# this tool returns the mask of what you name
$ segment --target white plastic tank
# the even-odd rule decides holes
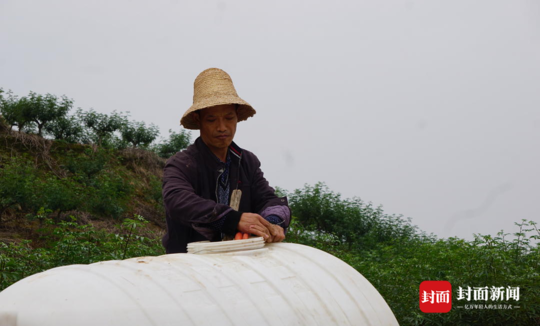
[[[360,274],[350,266],[332,255],[310,247],[291,243],[268,244],[260,249],[206,255],[188,254],[174,254],[155,257],[142,257],[119,261],[108,261],[85,265],[73,265],[56,268],[30,276],[12,285],[0,293],[0,326],[116,326],[221,325],[399,325],[390,308],[375,288]]]

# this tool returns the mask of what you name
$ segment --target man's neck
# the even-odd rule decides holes
[[[229,147],[223,148],[215,148],[208,145],[201,137],[200,139],[213,154],[222,162],[226,162],[227,156],[229,149]]]
[[[217,158],[222,162],[226,162],[226,160],[228,148],[226,148],[223,150],[219,149],[219,151],[216,151],[212,150],[212,151]]]

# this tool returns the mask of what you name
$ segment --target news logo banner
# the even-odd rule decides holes
[[[504,304],[512,300],[516,302],[520,300],[520,287],[501,286],[465,287],[458,286],[456,299],[459,301],[463,300],[470,304],[471,300],[474,304],[459,305],[455,308],[476,309],[511,309],[520,308],[519,306]],[[425,313],[448,313],[452,308],[452,287],[449,281],[425,281],[420,284],[419,299],[420,310]]]

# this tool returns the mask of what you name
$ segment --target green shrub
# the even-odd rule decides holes
[[[381,242],[406,242],[423,235],[418,232],[416,227],[410,224],[410,220],[406,220],[399,216],[384,214],[381,207],[374,208],[371,203],[366,204],[358,198],[348,199],[342,199],[341,195],[330,191],[324,183],[318,183],[314,186],[307,185],[301,190],[297,190],[289,196],[290,206],[296,217],[298,223],[308,230],[320,233],[321,232],[333,235],[337,242],[346,244],[350,248],[372,248]]]
[[[82,154],[72,153],[68,154],[64,167],[79,178],[85,185],[93,185],[95,177],[102,171],[105,169],[106,165],[110,158],[110,155],[108,151],[103,149],[99,149],[95,151],[90,148],[86,148]]]
[[[42,220],[42,227],[39,231],[39,239],[44,245],[40,248],[32,248],[31,241],[27,240],[17,243],[0,243],[0,291],[19,280],[30,275],[55,267],[72,264],[85,264],[114,259],[120,259],[143,256],[153,256],[160,255],[165,253],[161,243],[160,235],[150,232],[144,228],[147,223],[143,217],[137,215],[130,219],[125,219],[121,225],[117,226],[116,232],[110,232],[96,229],[90,225],[79,225],[74,217],[69,221],[61,221],[57,222],[47,217],[47,212],[43,210],[35,218]]]
[[[67,178],[62,178],[62,179],[52,175],[48,175],[44,180],[37,181],[33,190],[40,194],[39,196],[40,200],[38,205],[46,209],[49,209],[54,212],[57,212],[58,216],[63,212],[75,210],[82,206],[84,201],[85,195],[84,189],[77,183],[71,179]]]
[[[87,189],[89,191],[86,203],[86,210],[97,215],[112,217],[116,219],[120,218],[125,211],[126,211],[130,196],[133,192],[133,186],[121,175],[117,172],[109,171],[103,171],[92,181],[92,186]]]
[[[14,157],[0,162],[3,166],[0,170],[0,225],[3,212],[7,209],[15,205],[19,205],[23,209],[27,209],[32,210],[41,205],[40,199],[34,189],[38,178],[38,171],[31,161],[23,157]]]

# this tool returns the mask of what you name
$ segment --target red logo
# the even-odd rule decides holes
[[[446,313],[450,311],[452,306],[452,290],[450,282],[446,281],[425,281],[420,284],[420,310],[425,313]]]

